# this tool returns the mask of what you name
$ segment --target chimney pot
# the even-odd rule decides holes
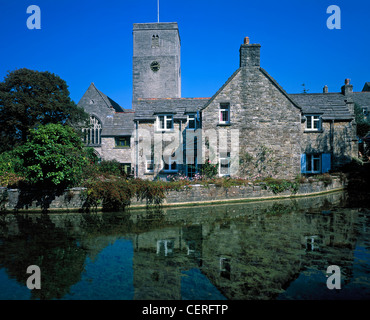
[[[328,93],[328,87],[326,84],[323,89],[323,93]]]
[[[345,85],[349,85],[350,83],[350,79],[346,78],[348,79],[345,79]]]
[[[244,44],[249,44],[250,43],[249,38],[250,37],[245,37],[244,40]]]

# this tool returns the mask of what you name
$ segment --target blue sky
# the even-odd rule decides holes
[[[321,92],[324,85],[328,85],[330,92],[339,92],[345,78],[350,78],[355,91],[361,91],[365,82],[370,80],[370,0],[344,1],[340,0],[280,1],[216,0],[160,0],[160,22],[178,22],[182,47],[182,97],[211,97],[239,66],[239,48],[245,36],[249,36],[251,43],[261,43],[261,66],[289,93],[301,93],[303,82],[310,93]],[[0,81],[4,78],[8,71],[24,67],[41,71],[49,71],[58,75],[67,82],[73,100],[77,103],[92,81],[102,91],[125,108],[131,108],[132,90],[132,23],[157,22],[157,0],[108,0],[104,1],[90,0],[0,0]],[[26,11],[29,5],[38,5],[41,10],[41,30],[29,30],[25,24],[29,15]],[[341,10],[341,29],[328,30],[326,23],[330,15],[326,11],[329,5],[338,5]]]

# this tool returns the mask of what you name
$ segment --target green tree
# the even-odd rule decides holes
[[[369,117],[365,117],[365,116],[362,109],[359,105],[355,103],[354,109],[355,115],[355,119],[357,126],[357,135],[361,138],[365,136],[370,130],[370,121]]]
[[[72,126],[83,125],[88,117],[82,108],[80,108],[70,99],[67,83],[58,76],[49,72],[43,72],[35,71],[23,68],[8,73],[3,82],[0,82],[0,152],[10,150],[16,146],[26,142],[29,130],[41,125],[52,123],[68,124]]]
[[[48,124],[31,130],[27,142],[13,151],[23,160],[23,176],[25,176],[28,183],[39,186],[48,187],[68,187],[77,185],[82,180],[83,169],[90,164],[90,160],[79,135],[75,132],[73,128],[59,124]]]

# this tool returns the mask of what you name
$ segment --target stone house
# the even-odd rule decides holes
[[[79,103],[91,117],[91,127],[85,129],[85,144],[93,147],[101,159],[110,160],[115,159],[124,165],[127,171],[140,178],[149,179],[159,178],[166,179],[179,173],[192,177],[198,172],[199,166],[205,163],[216,166],[220,176],[271,176],[283,178],[293,178],[300,174],[316,174],[335,170],[358,155],[358,145],[354,115],[354,103],[359,104],[366,113],[370,105],[370,84],[366,83],[362,92],[354,92],[348,78],[339,93],[329,93],[326,85],[322,93],[306,94],[288,94],[260,65],[260,44],[249,44],[249,39],[245,38],[239,52],[240,66],[211,98],[181,98],[181,43],[177,23],[144,23],[133,25],[133,94],[132,109],[124,109],[91,84]]]

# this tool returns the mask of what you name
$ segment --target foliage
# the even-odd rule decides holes
[[[27,182],[31,184],[46,187],[65,187],[78,185],[82,178],[83,168],[88,165],[89,159],[85,151],[81,140],[79,136],[71,127],[58,124],[48,124],[31,130],[27,142],[13,151],[15,152],[23,162],[23,174],[26,178]]]
[[[326,186],[330,185],[333,181],[333,179],[331,175],[327,173],[317,176],[317,179],[322,182],[323,182],[325,186]]]
[[[20,182],[24,180],[24,177],[20,173],[23,163],[21,159],[13,152],[10,151],[0,154],[0,186],[7,187],[16,187]]]
[[[265,183],[268,188],[275,194],[281,193],[287,190],[289,190],[294,194],[298,192],[299,186],[299,182],[282,179],[277,179],[269,178],[264,180]]]
[[[363,137],[370,131],[370,121],[369,117],[365,117],[361,107],[357,104],[355,103],[354,109],[356,125],[357,125],[357,135],[362,138]]]
[[[239,157],[239,166],[240,174],[243,176],[250,176],[252,173],[251,165],[254,158],[254,157],[243,148],[242,147]]]
[[[214,164],[208,159],[207,159],[204,164],[201,165],[201,175],[208,179],[212,179],[217,176],[218,172],[218,168],[219,164]]]
[[[251,154],[244,149],[246,148],[242,148],[239,157],[239,168],[241,176],[250,178],[251,180],[269,178],[276,176],[281,170],[282,165],[277,159],[274,153],[274,150],[263,145],[259,145],[254,151],[254,155]]]
[[[104,174],[105,173],[118,176],[122,175],[125,176],[125,174],[122,168],[122,166],[118,161],[114,159],[115,160],[104,160],[100,162],[97,166],[99,172]]]
[[[105,211],[115,211],[120,210],[131,204],[131,200],[135,198],[141,201],[146,200],[147,205],[160,205],[165,197],[166,191],[172,189],[179,190],[183,185],[175,182],[168,182],[157,180],[158,181],[153,181],[138,179],[127,179],[120,177],[116,177],[115,179],[103,180],[96,180],[90,181],[87,185],[87,202],[90,207],[96,207],[101,205]]]
[[[60,124],[75,126],[82,125],[87,120],[88,116],[83,109],[78,107],[70,98],[67,83],[58,76],[49,72],[40,72],[23,68],[8,73],[3,82],[0,82],[0,152],[13,149],[13,148],[26,142],[30,130],[49,123]]]

